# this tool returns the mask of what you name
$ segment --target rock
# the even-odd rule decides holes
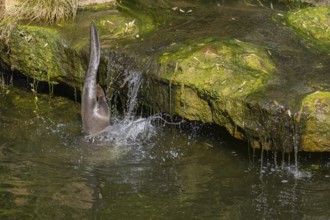
[[[275,71],[276,67],[266,49],[256,45],[234,41],[201,42],[195,45],[190,44],[165,53],[158,59],[161,65],[159,71],[155,71],[148,75],[143,96],[151,107],[157,110],[180,116],[187,119],[205,122],[212,122],[225,127],[236,138],[248,140],[252,146],[288,152],[292,151],[295,146],[304,151],[330,151],[330,99],[329,92],[317,92],[305,96],[300,104],[293,108],[279,103],[275,100],[270,100],[257,98],[267,91],[266,87],[272,80],[276,79]]]
[[[275,65],[272,61],[266,49],[257,45],[236,41],[209,41],[186,45],[163,53],[159,60],[161,66],[158,72],[152,72],[147,78],[144,97],[154,109],[183,117],[187,119],[205,122],[212,122],[225,127],[235,137],[241,139],[247,139],[258,148],[261,140],[269,140],[276,135],[280,137],[287,136],[286,145],[282,146],[280,150],[290,151],[293,145],[292,140],[293,132],[291,128],[295,120],[284,121],[289,117],[280,105],[275,101],[271,104],[263,105],[267,100],[259,102],[251,97],[256,93],[262,93],[268,81],[274,78]],[[284,134],[276,130],[276,122],[282,124]],[[279,117],[283,117],[283,122],[278,121]],[[263,143],[267,148],[269,144]]]
[[[304,35],[303,37],[308,39],[319,44],[322,49],[328,52],[330,49],[330,7],[312,7],[308,8],[302,9],[296,11],[290,12],[287,17],[288,24],[296,29],[298,33]]]
[[[205,122],[212,122],[227,128],[231,135],[237,138],[249,141],[251,145],[255,147],[290,152],[296,147],[301,150],[311,152],[330,151],[330,99],[329,92],[323,92],[319,91],[312,94],[307,93],[301,101],[290,105],[286,105],[275,99],[269,99],[264,95],[269,90],[268,86],[278,79],[276,73],[276,66],[271,55],[267,49],[253,44],[230,40],[228,41],[205,41],[173,48],[163,53],[159,60],[160,67],[158,71],[151,71],[147,77],[147,81],[143,95],[151,107],[157,110],[180,116],[187,119]],[[287,97],[289,103],[294,101]]]
[[[65,41],[61,39],[57,31],[49,28],[30,26],[20,26],[12,30],[11,39],[8,45],[0,44],[1,56],[0,58],[2,62],[12,70],[16,70],[23,73],[27,76],[36,80],[48,82],[51,84],[65,84],[77,88],[81,87],[85,72],[86,65],[77,51],[67,46]]]
[[[76,23],[69,22],[50,27],[36,26],[27,26],[19,25],[11,30],[10,39],[7,46],[4,42],[0,42],[0,58],[1,68],[6,68],[11,71],[18,71],[31,78],[53,84],[65,84],[80,90],[87,68],[89,45],[89,34],[90,20],[85,20],[77,19]],[[142,13],[136,13],[135,18],[112,8],[106,7],[105,10],[98,10],[93,12],[98,16],[94,21],[97,26],[100,33],[106,32],[108,34],[106,38],[101,36],[102,48],[111,46],[117,41],[125,39],[136,39],[140,34],[149,32],[155,28],[151,19],[146,16]],[[122,9],[127,11],[130,9],[124,8]],[[140,25],[142,21],[144,25]]]
[[[304,111],[309,113],[308,118],[306,124],[306,129],[305,133],[302,137],[302,145],[304,146],[304,150],[310,152],[321,152],[325,151],[329,152],[330,150],[330,92],[316,92],[309,95],[304,98],[302,102],[302,108]]]
[[[161,64],[161,68],[159,72],[152,75],[153,81],[165,85],[160,87],[155,86],[156,91],[152,91],[146,98],[150,98],[156,101],[158,108],[170,113],[179,115],[190,120],[196,120],[206,122],[212,121],[227,126],[228,130],[233,130],[232,126],[239,125],[243,127],[244,110],[242,108],[248,95],[262,88],[264,81],[270,78],[275,66],[270,60],[266,51],[249,44],[240,42],[233,41],[221,42],[216,41],[197,45],[187,45],[174,52],[164,52],[159,61]],[[228,124],[230,119],[233,123]]]

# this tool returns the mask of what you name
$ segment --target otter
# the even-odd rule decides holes
[[[82,117],[82,121],[83,133],[87,135],[95,134],[101,131],[110,125],[110,117],[109,108],[107,104],[105,94],[103,90],[100,85],[96,84],[98,67],[100,62],[100,43],[97,31],[93,22],[90,29],[90,58],[88,68],[84,82],[82,94],[81,113]]]

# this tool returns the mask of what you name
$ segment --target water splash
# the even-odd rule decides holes
[[[292,175],[295,179],[303,179],[307,178],[307,179],[312,177],[312,173],[310,171],[306,171],[298,169],[296,165],[292,165],[294,166],[287,166],[285,170],[286,170],[288,174]]]
[[[86,136],[88,140],[94,143],[102,144],[111,143],[117,145],[132,145],[136,144],[138,145],[148,140],[153,136],[156,135],[156,128],[152,125],[152,121],[157,117],[151,116],[147,118],[139,117],[135,117],[138,104],[138,99],[139,89],[141,85],[142,77],[142,73],[136,70],[132,70],[130,67],[118,69],[113,66],[113,62],[109,59],[107,74],[107,85],[119,85],[118,90],[127,92],[124,94],[120,94],[122,100],[126,100],[123,104],[123,106],[112,106],[111,121],[111,125],[106,128],[97,134]],[[117,113],[117,108],[121,108],[125,111],[122,116]],[[109,98],[110,101],[114,96],[113,92]],[[118,104],[111,104],[113,105],[119,105]]]
[[[117,120],[112,124],[99,133],[98,134],[90,135],[86,136],[85,138],[94,143],[104,144],[105,143],[110,143],[118,145],[137,145],[147,141],[153,136],[156,135],[156,127],[151,124],[153,117],[147,118],[126,118],[126,117],[122,120]]]

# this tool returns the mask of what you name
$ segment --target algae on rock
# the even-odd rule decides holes
[[[19,26],[12,31],[11,40],[8,45],[0,44],[2,62],[3,62],[13,70],[16,70],[31,78],[41,81],[50,82],[48,83],[56,84],[60,83],[69,85],[78,88],[80,88],[84,75],[84,65],[80,56],[76,51],[71,48],[67,47],[65,42],[60,39],[57,32],[49,28],[30,26]]]
[[[89,33],[90,21],[84,18],[92,16],[100,34],[101,43],[103,48],[107,48],[114,45],[118,46],[120,41],[126,41],[141,37],[144,34],[153,30],[155,26],[152,18],[138,12],[134,13],[123,6],[120,6],[121,12],[113,8],[97,12],[83,11],[81,12],[74,23],[70,22],[63,23],[53,27],[31,26],[27,26],[19,25],[12,30],[11,37],[8,45],[0,42],[0,48],[1,52],[0,61],[8,68],[12,70],[18,71],[27,76],[36,80],[48,82],[52,84],[65,84],[80,89],[82,84],[87,66],[87,56],[89,45]]]
[[[218,41],[206,40],[205,42],[195,43],[191,43],[186,46],[166,51],[159,59],[161,66],[159,72],[152,75],[148,81],[148,86],[146,98],[149,102],[151,106],[157,110],[165,111],[192,120],[196,120],[204,122],[213,122],[225,127],[232,135],[242,139],[245,135],[236,128],[246,129],[245,121],[249,120],[248,115],[250,115],[248,104],[249,96],[261,90],[267,81],[273,77],[272,74],[275,70],[275,66],[272,62],[267,51],[263,48],[252,44],[235,41]],[[257,128],[249,128],[254,130]]]
[[[274,99],[265,98],[270,83],[277,80],[276,67],[268,50],[260,46],[233,40],[219,41],[205,40],[205,41],[182,46],[172,45],[170,49],[166,50],[159,59],[160,66],[159,70],[147,76],[147,81],[143,96],[148,100],[147,104],[156,110],[166,112],[192,120],[196,120],[204,122],[213,122],[224,127],[236,138],[248,140],[253,147],[258,147],[286,152],[290,152],[294,150],[315,151],[330,151],[329,133],[330,127],[329,93],[320,91],[307,96],[302,94],[300,100],[296,99],[292,106],[288,106],[279,103]]]
[[[304,147],[304,151],[315,152],[330,151],[330,92],[316,92],[309,95],[304,98],[302,102],[302,110],[309,112],[308,119],[306,122],[306,131],[304,136],[303,134],[302,140]]]
[[[302,33],[309,38],[312,39],[322,45],[327,47],[328,51],[330,48],[330,7],[311,7],[307,8],[294,11],[289,13],[287,17],[288,22],[292,26],[301,33]]]

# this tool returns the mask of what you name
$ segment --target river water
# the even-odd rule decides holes
[[[262,158],[259,151],[253,151],[246,143],[232,139],[225,130],[214,125],[194,122],[183,122],[169,123],[156,116],[132,118],[134,114],[113,118],[112,127],[96,137],[83,137],[81,133],[80,104],[64,98],[32,93],[0,84],[0,219],[330,219],[330,157],[329,153],[317,154],[298,154],[299,167],[298,172],[294,166],[294,156],[286,154],[282,165],[282,156],[278,154],[275,161],[273,152],[267,152]],[[242,30],[242,34],[252,30]],[[129,107],[127,112],[133,113]],[[251,35],[243,34],[247,38]]]
[[[295,172],[293,159],[289,160],[289,155],[285,155],[285,164],[276,166],[271,152],[267,152],[262,163],[260,153],[249,148],[247,143],[234,140],[223,129],[211,124],[200,124],[196,122],[178,122],[173,126],[155,116],[134,119],[124,122],[118,119],[113,121],[113,128],[96,137],[82,137],[81,132],[81,122],[79,112],[79,104],[61,97],[54,98],[39,94],[37,100],[32,93],[8,87],[1,90],[0,119],[0,219],[193,219],[328,219],[330,215],[330,154],[299,154],[299,173]]]

